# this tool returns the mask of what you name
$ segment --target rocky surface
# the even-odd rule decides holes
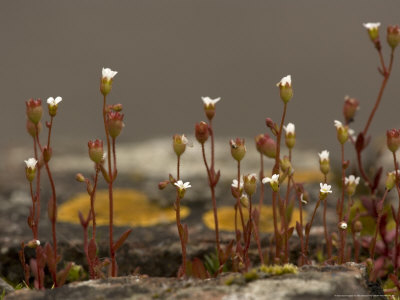
[[[386,299],[383,295],[382,290],[371,290],[365,280],[365,268],[359,265],[349,263],[345,266],[334,267],[330,266],[323,267],[309,266],[301,268],[298,274],[289,274],[260,279],[249,282],[244,281],[227,285],[231,276],[238,276],[233,274],[225,274],[217,279],[201,280],[183,280],[171,278],[165,278],[132,276],[80,282],[70,284],[57,289],[41,291],[27,290],[17,291],[7,296],[5,300],[49,300],[60,299],[67,300],[90,299],[94,300],[109,299],[129,300],[150,299],[224,299],[228,300],[245,299],[273,299],[277,300],[302,299],[306,300],[319,299],[365,299],[369,297],[376,299]]]

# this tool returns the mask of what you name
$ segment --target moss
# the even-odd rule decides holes
[[[226,285],[239,284],[244,284],[258,279],[267,278],[273,276],[278,276],[286,274],[298,274],[298,269],[296,265],[290,264],[286,264],[284,265],[268,265],[270,266],[265,265],[259,266],[261,267],[251,269],[250,271],[243,274],[236,274],[231,276],[226,279],[225,283]]]
[[[262,272],[266,274],[274,276],[286,274],[297,274],[298,272],[298,267],[292,264],[285,264],[283,265],[271,265],[269,266],[263,265],[258,268],[259,272]]]

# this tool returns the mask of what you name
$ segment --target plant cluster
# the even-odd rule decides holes
[[[380,185],[383,168],[377,168],[374,175],[365,170],[365,162],[362,156],[371,139],[368,132],[380,103],[392,70],[395,49],[400,41],[400,26],[388,26],[387,31],[387,42],[390,47],[390,57],[388,65],[384,60],[379,33],[380,23],[366,23],[365,27],[372,42],[378,53],[380,65],[378,69],[383,78],[377,98],[363,129],[356,135],[350,126],[360,105],[357,99],[345,96],[343,110],[343,121],[334,120],[341,157],[339,195],[336,205],[337,228],[328,228],[326,219],[329,196],[332,192],[329,152],[325,149],[319,153],[319,164],[323,179],[320,183],[319,194],[309,221],[304,218],[303,207],[310,204],[309,194],[302,183],[295,181],[293,163],[293,150],[296,144],[296,132],[294,123],[285,124],[287,111],[294,94],[291,75],[283,77],[277,85],[283,105],[282,115],[278,124],[268,117],[265,122],[269,132],[257,135],[254,143],[260,155],[260,169],[252,174],[242,174],[241,164],[246,154],[246,145],[244,139],[238,138],[229,141],[230,151],[237,167],[237,176],[232,181],[231,192],[235,200],[235,239],[223,246],[220,241],[217,202],[215,190],[221,175],[215,164],[215,140],[213,120],[216,115],[216,105],[222,98],[202,97],[204,111],[208,122],[203,121],[195,124],[195,137],[200,146],[211,196],[215,226],[216,261],[206,256],[207,269],[199,258],[189,260],[187,253],[189,232],[187,224],[182,224],[180,213],[181,202],[191,184],[182,180],[180,169],[182,155],[191,144],[184,134],[174,134],[172,144],[177,160],[176,175],[169,174],[169,178],[158,185],[161,190],[171,184],[177,196],[174,205],[177,229],[181,244],[182,264],[178,272],[178,278],[191,276],[202,278],[217,276],[229,266],[232,271],[246,273],[250,270],[249,250],[254,238],[262,268],[269,264],[273,270],[281,270],[277,265],[290,266],[290,240],[295,230],[300,241],[300,256],[297,262],[299,266],[313,263],[314,254],[310,252],[310,234],[319,206],[323,205],[323,219],[325,250],[322,260],[325,264],[342,264],[351,260],[364,263],[368,266],[371,281],[390,278],[393,287],[386,292],[395,292],[394,286],[400,290],[398,278],[400,261],[398,234],[400,223],[400,174],[396,153],[400,145],[400,129],[387,130],[387,146],[393,157],[394,171],[388,171],[383,189]],[[107,97],[111,90],[114,76],[118,73],[108,69],[103,69],[100,85],[100,90],[103,96],[103,118],[107,147],[104,153],[102,140],[88,141],[89,155],[94,164],[94,174],[91,179],[77,173],[76,179],[86,184],[91,209],[86,217],[78,214],[84,231],[84,248],[89,268],[90,279],[106,276],[102,270],[109,265],[109,275],[117,276],[116,252],[132,231],[128,229],[115,243],[113,235],[113,185],[118,173],[116,156],[115,141],[124,126],[121,104],[107,105]],[[34,286],[39,289],[44,288],[44,267],[48,268],[55,287],[63,284],[72,264],[59,272],[57,266],[61,259],[57,252],[56,228],[57,212],[56,190],[49,166],[52,153],[50,141],[53,122],[61,97],[47,99],[50,120],[46,125],[48,132],[47,143],[43,145],[39,140],[42,112],[41,99],[27,101],[27,129],[33,139],[34,156],[26,161],[26,176],[30,186],[32,205],[28,219],[28,224],[32,231],[33,239],[22,246],[20,257],[25,273],[25,281],[28,286],[31,273],[34,277]],[[109,197],[109,258],[101,260],[97,255],[95,197],[100,173],[108,185]],[[40,180],[43,166],[48,176],[52,191],[48,206],[48,214],[53,233],[53,243],[41,246],[38,231],[40,212]],[[259,225],[266,190],[263,184],[269,185],[272,202],[274,232],[268,250],[261,247]],[[357,158],[354,164],[358,174],[348,174],[351,161],[346,159],[345,143],[352,143]],[[362,221],[366,215],[376,220],[372,235],[360,235],[365,225]],[[399,200],[398,209],[384,202],[391,189],[396,189]],[[24,247],[36,248],[36,258],[25,263]],[[294,206],[298,206],[300,217],[295,226],[290,226]],[[264,156],[274,161],[268,177],[264,168]],[[260,188],[258,204],[253,203],[258,184]],[[357,188],[361,181],[368,187],[361,193]],[[289,155],[282,155],[282,143],[283,139]],[[355,207],[357,193],[361,200],[362,206]],[[396,227],[391,231],[388,226],[391,217]],[[210,139],[208,159],[205,146]],[[88,235],[88,226],[92,225],[90,239]],[[244,217],[244,210],[248,210],[248,218]]]

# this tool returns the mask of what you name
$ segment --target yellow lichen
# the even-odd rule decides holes
[[[234,221],[235,211],[233,206],[224,206],[218,208],[219,229],[227,231],[234,231],[235,226]],[[261,212],[260,219],[260,231],[266,233],[273,232],[273,216],[272,207],[270,206],[263,205]],[[213,211],[209,211],[203,215],[203,221],[209,229],[214,230],[214,218]],[[295,226],[296,222],[300,220],[300,215],[298,209],[293,209],[292,217],[289,226]],[[248,218],[248,210],[243,208],[243,214],[246,222]],[[303,210],[303,220],[305,220],[306,216],[305,212]],[[238,212],[238,224],[241,224],[240,218]]]
[[[113,194],[114,198],[114,225],[119,226],[151,226],[164,223],[175,222],[175,212],[173,207],[167,208],[162,208],[156,204],[150,202],[148,198],[144,193],[131,189],[115,189]],[[79,224],[78,212],[81,211],[86,218],[90,208],[90,198],[87,193],[81,193],[59,206],[58,213],[58,221]],[[108,190],[98,190],[96,193],[95,207],[96,215],[96,223],[99,225],[108,225],[109,221],[109,205]],[[190,211],[187,207],[181,205],[181,218],[187,217]]]

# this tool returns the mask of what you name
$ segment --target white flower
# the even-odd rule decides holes
[[[320,192],[323,194],[332,193],[331,189],[331,185],[320,183]]]
[[[367,29],[369,30],[378,29],[378,27],[382,24],[379,22],[374,23],[370,22],[371,23],[363,23],[363,26]]]
[[[191,187],[190,182],[185,182],[184,184],[182,180],[180,180],[174,183],[174,185],[178,187],[180,191],[185,190]]]
[[[302,193],[301,192],[300,199],[303,204],[308,204],[308,201],[304,199],[304,194]]]
[[[193,142],[188,139],[184,134],[182,134],[181,139],[182,143],[188,146],[189,147],[193,147]]]
[[[203,102],[206,106],[210,106],[208,105],[214,106],[217,102],[221,100],[220,96],[219,98],[212,99],[209,97],[201,97],[203,101]]]
[[[287,126],[283,126],[284,130],[285,130],[286,134],[290,134],[290,133],[294,135],[295,133],[295,125],[292,123],[288,123],[288,125]]]
[[[49,106],[54,106],[58,105],[58,103],[62,101],[62,97],[59,96],[54,99],[53,97],[49,97],[47,100],[47,104],[51,105]]]
[[[271,178],[267,177],[265,177],[262,179],[262,183],[264,184],[266,183],[275,184],[279,183],[279,174],[273,174]]]
[[[118,72],[117,71],[113,71],[109,68],[103,68],[102,71],[102,76],[103,80],[105,77],[107,80],[111,80]]]
[[[35,158],[28,158],[30,159],[23,161],[26,163],[26,167],[32,169],[33,171],[36,167],[37,161]]]
[[[396,176],[396,172],[399,176],[400,174],[400,170],[397,170],[397,173],[396,170],[395,170],[391,172],[388,172],[388,175]]]
[[[233,179],[231,186],[232,186],[232,187],[237,189],[238,187],[238,183],[237,179]],[[242,189],[243,187],[243,183],[244,185],[243,180],[243,178],[240,178],[240,184],[239,189]]]
[[[338,120],[334,120],[334,126],[338,129],[343,128],[343,124],[339,121]]]
[[[355,133],[355,131],[353,129],[349,128],[348,129],[348,133],[354,140],[356,138]]]
[[[320,158],[320,162],[327,161],[329,161],[329,152],[327,150],[323,150],[320,154],[319,152],[318,154]]]
[[[278,192],[279,188],[279,174],[273,174],[271,178],[267,177],[265,177],[262,179],[262,183],[265,184],[265,183],[269,183],[271,187],[274,192]]]
[[[339,225],[340,228],[344,230],[347,229],[348,226],[346,222],[341,222]]]
[[[360,177],[356,177],[353,175],[348,176],[350,177],[345,177],[345,182],[346,186],[347,184],[354,185],[352,184],[358,185],[360,180]]]
[[[254,173],[250,173],[252,174],[248,174],[248,175],[244,177],[248,178],[246,179],[250,181],[253,177],[254,178],[257,180],[257,175]]]
[[[285,86],[287,83],[290,87],[291,85],[291,75],[286,75],[288,76],[283,77],[280,82],[277,83],[278,88],[280,86]]]

